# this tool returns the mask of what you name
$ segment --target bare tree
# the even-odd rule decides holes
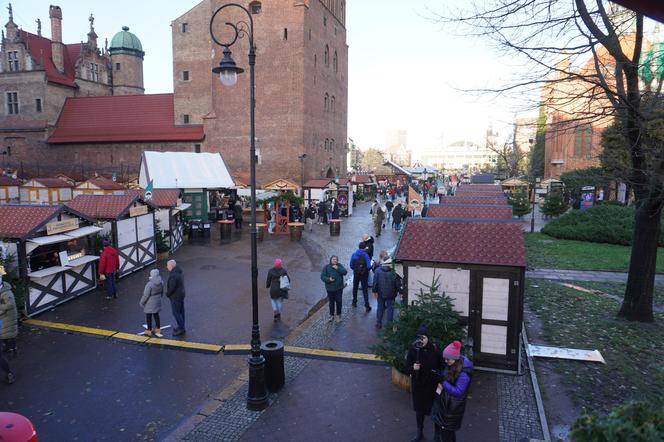
[[[619,315],[631,320],[654,322],[652,305],[657,248],[660,232],[660,218],[664,200],[664,148],[661,137],[654,136],[651,129],[662,124],[662,115],[658,112],[662,89],[663,67],[655,67],[654,59],[664,63],[664,56],[652,52],[652,45],[644,36],[644,16],[604,0],[480,0],[468,3],[468,9],[441,14],[436,18],[447,25],[458,25],[464,35],[488,38],[512,60],[523,60],[527,68],[518,77],[493,89],[485,89],[478,92],[506,95],[517,93],[532,100],[533,106],[541,102],[547,109],[547,132],[575,131],[587,124],[603,127],[614,124],[621,130],[629,155],[629,184],[634,191],[636,202],[635,221],[628,281]]]

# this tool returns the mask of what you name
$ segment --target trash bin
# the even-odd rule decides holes
[[[220,228],[220,238],[222,241],[229,240],[231,239],[232,233],[232,226],[234,222],[230,220],[221,220],[216,222],[219,224]]]
[[[330,236],[339,236],[340,234],[340,228],[341,220],[339,219],[333,219],[329,221]]]
[[[203,222],[201,223],[202,229],[201,227],[201,232],[200,236],[205,238],[209,238],[211,233],[211,223],[209,222]]]
[[[302,237],[302,234],[304,225],[303,223],[293,222],[295,223],[290,223],[288,224],[290,233],[290,240],[293,241],[300,241]]]
[[[277,392],[284,386],[285,382],[284,357],[284,344],[280,341],[273,340],[264,342],[261,346],[261,352],[265,360],[265,377],[267,390],[270,392]]]
[[[201,220],[196,219],[192,219],[190,222],[189,229],[189,239],[192,240],[202,235],[202,224]]]

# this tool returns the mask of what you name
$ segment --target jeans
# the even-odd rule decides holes
[[[185,315],[184,302],[184,298],[180,298],[176,299],[172,298],[170,300],[171,304],[172,312],[177,324],[177,329],[184,330],[185,328]]]
[[[154,316],[155,327],[157,328],[161,328],[160,324],[160,320],[159,313],[147,313],[146,316],[146,320],[147,330],[152,330],[152,320]]]
[[[105,285],[107,293],[107,297],[112,297],[117,298],[117,294],[115,278],[115,273],[105,273]]]
[[[313,230],[313,225],[316,219],[308,218],[307,217],[306,222],[308,226],[308,230],[311,231]]]
[[[271,297],[271,302],[273,310],[273,311],[281,313],[283,306],[283,299],[285,298],[280,298],[272,299]]]
[[[400,231],[401,225],[401,223],[394,223],[395,231]]]
[[[379,295],[377,301],[377,324],[382,326],[382,321],[385,310],[387,311],[387,317],[386,322],[392,322],[394,317],[394,305],[395,299],[386,299]]]
[[[353,274],[353,281],[352,294],[353,304],[357,303],[357,296],[358,288],[361,282],[365,308],[366,307],[369,307],[368,292],[368,279],[369,275],[367,271],[367,273],[361,276],[357,274]]]
[[[340,289],[336,291],[327,291],[328,295],[329,307],[330,316],[335,316],[335,305],[336,307],[336,315],[340,316],[342,308],[342,297],[343,289]]]

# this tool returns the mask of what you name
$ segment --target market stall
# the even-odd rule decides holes
[[[355,200],[369,201],[375,199],[376,195],[376,190],[377,184],[373,181],[372,176],[368,175],[355,175],[351,177],[351,182],[353,186],[353,191],[356,196]]]
[[[512,206],[508,205],[476,204],[430,204],[426,218],[468,218],[491,219],[513,219]]]
[[[19,276],[26,286],[25,308],[27,316],[31,316],[92,290],[96,287],[96,261],[100,258],[94,255],[95,237],[102,229],[92,224],[92,220],[78,212],[64,206],[4,205],[0,207],[0,242],[5,253],[16,258]]]
[[[308,205],[310,202],[323,201],[326,199],[326,192],[330,189],[330,184],[334,181],[330,178],[320,178],[318,179],[312,179],[304,183],[303,190],[304,188],[305,203]]]
[[[83,182],[75,186],[73,190],[73,197],[83,194],[83,195],[87,195],[91,194],[96,195],[119,195],[125,193],[126,188],[122,185],[110,179],[102,178],[94,178]]]
[[[351,184],[349,179],[345,178],[335,180],[329,184],[328,198],[335,198],[339,207],[340,216],[347,217],[352,215],[353,209],[354,195]]]
[[[496,196],[444,196],[440,198],[442,204],[483,204],[506,205],[508,204],[508,200],[506,196],[502,193]]]
[[[56,178],[33,178],[24,183],[20,188],[20,201],[23,203],[46,204],[56,205],[72,200],[72,185],[66,182]]]
[[[119,277],[123,277],[156,261],[155,222],[154,205],[144,203],[137,195],[80,195],[67,204],[68,207],[100,224],[102,228],[102,235],[110,238],[113,245],[119,252],[120,262]]]
[[[19,202],[19,188],[21,183],[18,179],[8,176],[2,175],[0,178],[0,204],[15,202]]]

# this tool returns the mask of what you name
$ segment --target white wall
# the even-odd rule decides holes
[[[438,277],[439,289],[439,293],[444,293],[452,299],[455,309],[463,316],[468,316],[469,312],[470,270],[445,269],[419,266],[408,266],[408,297],[410,301],[419,299],[420,289],[425,291],[429,290],[423,284],[431,285],[435,277]]]

